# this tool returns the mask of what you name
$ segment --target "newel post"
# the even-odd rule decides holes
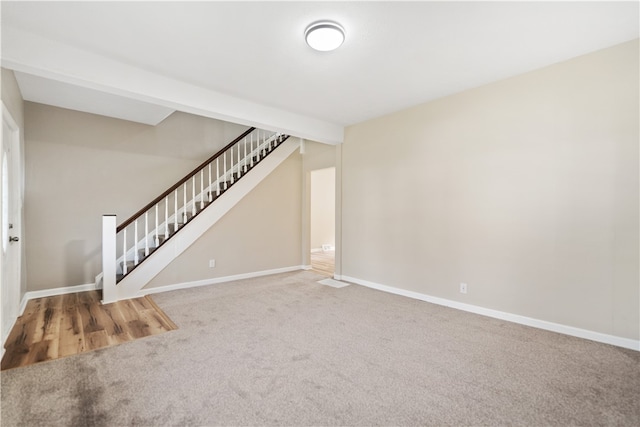
[[[116,276],[116,215],[111,214],[109,215],[103,215],[102,224],[102,259],[103,281],[103,302],[108,303],[117,301]]]

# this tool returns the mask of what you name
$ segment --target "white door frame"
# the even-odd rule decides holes
[[[311,236],[311,214],[310,210],[311,200],[311,171],[316,170],[330,168],[335,168],[335,258],[334,279],[340,280],[342,276],[342,145],[335,145],[335,158],[329,161],[324,157],[318,162],[311,160],[312,165],[305,166],[303,160],[303,170],[302,177],[303,181],[302,210],[302,239],[301,244],[302,252],[301,256],[303,269],[311,270],[311,244],[310,240]],[[300,152],[303,156],[307,154],[305,148],[305,141],[301,139],[301,148]]]
[[[3,129],[0,141],[0,245],[0,306],[2,310],[0,317],[0,334],[2,345],[2,354],[4,354],[4,345],[10,331],[18,317],[20,309],[22,246],[22,186],[20,142],[20,128],[3,101],[2,104],[2,115]],[[4,166],[5,161],[7,161],[8,176],[5,177]],[[5,124],[10,134],[9,138],[5,138]],[[18,238],[18,241],[9,241],[10,237]],[[4,161],[6,151],[11,153]],[[6,201],[9,209],[5,212],[5,201]]]

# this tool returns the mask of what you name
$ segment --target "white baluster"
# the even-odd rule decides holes
[[[201,200],[200,205],[201,209],[204,209],[204,169],[202,169],[201,172],[201,178],[200,182],[201,186]]]
[[[251,134],[250,147],[251,157],[250,162],[250,166],[253,167],[254,165],[253,145],[253,138],[254,136],[252,132]]]
[[[209,163],[208,168],[209,177],[208,186],[208,201],[211,202],[212,202],[212,188],[211,190],[212,184],[212,167],[211,163]]]
[[[174,231],[175,233],[178,229],[178,190],[176,189],[174,193]]]
[[[237,146],[238,148],[237,156],[238,162],[237,167],[237,171],[238,179],[241,175],[241,149],[241,145],[239,142]]]
[[[183,202],[184,200],[183,209],[183,223],[186,224],[187,220],[187,184],[185,181],[183,188]]]
[[[234,158],[233,153],[234,155],[234,151],[233,146],[230,151],[230,156],[231,154],[230,161],[231,179],[231,184],[235,183],[234,182],[234,176],[233,172],[234,164]]]
[[[169,235],[168,224],[168,196],[166,196],[165,199],[165,222],[164,220],[165,226],[165,230],[164,237],[165,235],[165,240],[168,239]]]
[[[158,224],[159,226],[158,209],[158,204],[156,204],[155,207],[155,243],[157,248],[160,244],[159,239],[159,231]]]
[[[227,166],[226,157],[226,153],[225,151],[223,161],[224,159],[224,172],[223,176],[224,182],[224,188],[226,191],[227,187],[227,177],[226,179],[227,173]]]
[[[260,150],[259,148],[260,156],[261,159],[264,155],[263,151],[264,147],[263,148],[264,137],[264,133],[260,131],[259,132],[258,137]],[[262,138],[259,137],[261,136]]]
[[[258,129],[256,132],[256,163],[260,161],[260,132]]]
[[[123,275],[127,275],[127,255],[126,257],[127,251],[127,237],[126,228],[124,228],[123,233],[123,268],[122,266]]]
[[[219,157],[217,157],[216,160],[216,182],[217,186],[216,191],[216,196],[218,197],[220,194],[220,174],[219,161]]]
[[[195,216],[196,214],[196,197],[195,193],[196,189],[195,174],[192,179],[192,215]]]
[[[149,255],[149,244],[148,233],[149,235],[148,228],[148,212],[149,211],[145,212],[145,237],[145,257]]]
[[[246,174],[247,170],[247,140],[245,136],[244,141],[244,171]]]
[[[134,222],[134,265],[136,265],[139,263],[138,244],[137,240],[138,230],[138,223],[137,218]]]

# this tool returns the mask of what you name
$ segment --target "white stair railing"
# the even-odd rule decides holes
[[[277,146],[286,140],[288,136],[273,132],[251,128],[164,193],[118,227],[112,242],[116,253],[114,258],[115,264],[116,283],[149,256],[165,241],[187,224],[190,220],[222,194]],[[107,271],[103,266],[104,271],[103,283],[109,282],[106,277]],[[105,244],[103,240],[103,265]],[[109,221],[116,219],[110,216]]]

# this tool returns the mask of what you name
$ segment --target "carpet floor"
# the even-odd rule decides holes
[[[544,425],[640,425],[640,353],[471,314],[354,285],[338,288],[318,284],[325,277],[308,270],[154,295],[156,303],[178,326],[178,330],[109,348],[3,372],[1,380],[1,426],[252,425],[491,425],[539,426]]]

